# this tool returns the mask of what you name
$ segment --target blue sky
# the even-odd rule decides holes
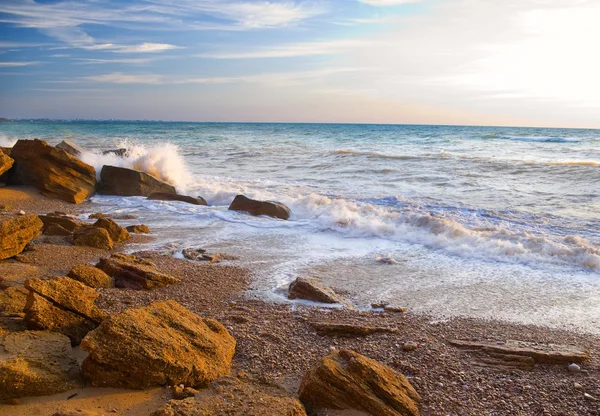
[[[204,121],[280,121],[473,124],[599,127],[600,89],[597,79],[600,67],[595,51],[600,34],[600,2],[596,0],[320,0],[309,1],[193,0],[84,1],[4,0],[0,6],[0,116],[15,117],[154,119]]]

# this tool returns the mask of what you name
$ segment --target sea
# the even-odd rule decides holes
[[[496,319],[600,334],[600,130],[410,125],[201,123],[130,121],[17,121],[0,124],[0,146],[9,146],[19,139],[41,138],[55,145],[66,138],[87,150],[81,158],[99,171],[104,164],[141,169],[175,185],[179,193],[206,198],[210,206],[198,206],[177,202],[150,201],[142,197],[92,196],[89,211],[135,215],[140,218],[125,224],[144,223],[152,228],[153,241],[129,246],[130,251],[160,249],[180,257],[184,248],[197,247],[238,257],[228,263],[250,268],[253,278],[248,295],[274,302],[297,303],[286,299],[286,286],[297,277],[315,277],[344,294],[359,309],[369,310],[372,302],[383,301],[443,320],[458,316]],[[293,216],[287,221],[227,210],[230,203],[238,193],[255,199],[280,201],[290,207]],[[129,156],[102,155],[103,149],[129,148]]]

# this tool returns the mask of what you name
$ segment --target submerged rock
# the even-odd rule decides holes
[[[100,269],[89,265],[80,264],[73,267],[67,276],[75,280],[79,281],[92,288],[109,288],[114,287],[114,283],[113,279]]]
[[[174,301],[170,300],[163,302],[156,302],[146,307],[126,310],[110,316],[98,328],[87,335],[81,344],[81,348],[90,353],[83,361],[82,367],[85,378],[94,386],[137,388],[146,388],[151,386],[174,385],[182,384],[192,387],[205,387],[214,380],[229,373],[236,342],[226,329],[218,321],[198,316]]]
[[[48,332],[27,331],[3,334],[0,338],[0,350],[4,351],[0,358],[0,400],[10,399],[28,396],[50,395],[77,388],[82,386],[78,364],[73,352],[68,338],[60,334]]]
[[[15,161],[15,165],[11,171],[9,183],[17,185],[28,185],[35,186],[44,195],[48,197],[63,200],[67,202],[79,204],[94,193],[96,185],[96,173],[93,167],[84,163],[63,150],[56,148],[41,140],[19,140],[12,149],[11,156]]]
[[[113,241],[106,229],[92,226],[84,226],[76,231],[73,236],[73,241],[75,245],[92,247],[95,248],[109,250],[113,249]]]
[[[371,415],[394,416],[419,416],[417,405],[421,398],[408,381],[405,376],[382,364],[357,353],[346,349],[334,350],[306,373],[303,378],[300,389],[300,399],[309,411],[320,409],[353,409],[366,412]]]
[[[285,220],[289,219],[291,212],[288,207],[281,203],[273,201],[261,201],[248,198],[243,195],[237,195],[229,207],[228,210],[245,211],[252,215],[257,216],[264,215]]]
[[[317,302],[333,304],[334,303],[344,303],[344,300],[331,289],[320,284],[316,279],[300,277],[290,284],[288,299],[303,299]]]
[[[12,257],[22,252],[27,244],[32,240],[40,235],[43,224],[39,217],[34,214],[27,214],[16,216],[0,216],[0,260]]]
[[[103,217],[97,220],[92,226],[105,229],[109,234],[113,242],[120,242],[130,238],[129,232],[124,228],[120,226],[113,220],[109,218]]]
[[[116,287],[120,288],[141,289],[152,289],[180,282],[179,280],[171,276],[159,272],[153,263],[147,261],[130,255],[114,254],[109,258],[104,258],[100,260],[96,267],[102,270],[110,276],[114,278]]]
[[[149,201],[150,200],[177,201],[184,202],[191,204],[198,205],[208,205],[205,199],[200,197],[196,198],[189,196],[182,195],[178,194],[167,193],[161,192],[154,192],[148,196]]]
[[[101,171],[101,179],[99,189],[100,193],[108,195],[133,196],[148,196],[154,192],[160,192],[176,194],[175,188],[171,185],[147,173],[130,169],[119,167],[104,165]]]

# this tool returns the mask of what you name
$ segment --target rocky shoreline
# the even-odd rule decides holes
[[[3,173],[13,185],[0,188],[0,254],[0,413],[18,415],[232,415],[600,415],[600,339],[591,335],[530,326],[462,318],[443,320],[414,314],[392,305],[375,305],[372,311],[356,311],[350,301],[309,279],[296,281],[290,289],[291,298],[307,298],[319,303],[271,304],[245,296],[251,277],[248,271],[235,265],[235,259],[219,264],[220,257],[191,249],[183,260],[157,252],[130,253],[135,243],[154,238],[142,224],[126,230],[118,219],[92,213],[84,199],[94,191],[142,194],[190,203],[206,203],[202,198],[180,196],[146,172],[102,173],[98,187],[95,173],[82,183],[84,168],[78,167],[79,176],[64,164],[79,166],[75,153],[38,141],[20,141],[18,152],[0,151],[13,161]],[[281,204],[238,197],[229,209],[241,209],[251,215],[271,215],[286,220],[291,212]],[[23,157],[39,159],[23,164]],[[107,191],[113,182],[119,191]],[[329,302],[345,307],[327,308]],[[30,145],[39,152],[24,151]],[[55,175],[63,169],[68,175]]]

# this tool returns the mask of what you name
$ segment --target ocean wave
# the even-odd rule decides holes
[[[0,147],[5,147],[12,148],[17,141],[18,140],[1,134],[0,135]]]
[[[405,155],[394,155],[386,154],[378,152],[370,151],[364,151],[348,149],[342,149],[334,151],[330,153],[334,155],[351,156],[364,156],[374,158],[404,160],[419,159],[419,156]]]
[[[497,138],[502,139],[516,141],[532,142],[545,143],[568,143],[577,142],[580,140],[575,138],[553,137],[547,137],[525,136],[497,136]]]

